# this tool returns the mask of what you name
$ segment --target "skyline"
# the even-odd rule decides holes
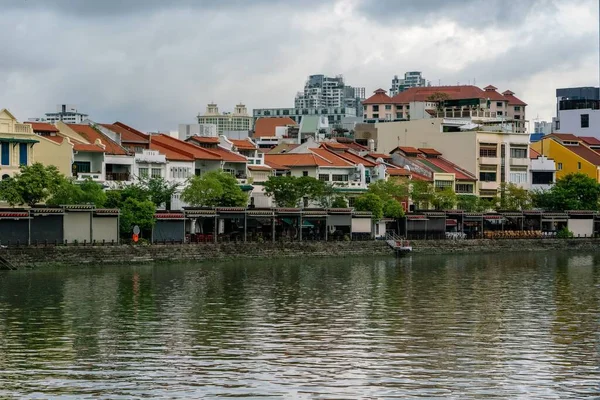
[[[302,90],[307,76],[312,74],[343,75],[347,85],[366,87],[366,98],[378,87],[388,90],[393,76],[412,70],[423,71],[423,76],[434,85],[474,84],[481,87],[491,84],[503,91],[509,89],[528,104],[528,118],[532,127],[536,117],[549,121],[555,115],[555,88],[574,86],[598,86],[598,2],[590,0],[572,1],[565,5],[557,1],[539,0],[506,6],[502,1],[468,0],[450,5],[443,1],[404,2],[359,0],[288,2],[265,0],[249,3],[232,0],[213,4],[207,1],[128,1],[78,2],[70,0],[42,0],[11,1],[4,5],[8,17],[0,21],[1,40],[6,56],[0,63],[0,107],[7,107],[22,121],[54,110],[56,104],[73,104],[99,122],[122,121],[146,131],[174,130],[179,123],[193,123],[209,102],[216,101],[221,111],[231,111],[240,100],[250,109],[272,107],[293,107],[295,93]]]

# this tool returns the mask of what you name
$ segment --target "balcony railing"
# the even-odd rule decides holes
[[[111,173],[106,173],[106,180],[109,181],[129,181],[130,179],[130,173],[126,172],[109,172]]]
[[[510,161],[510,165],[515,166],[527,166],[530,164],[530,160],[527,158],[511,158]]]
[[[31,124],[25,124],[15,123],[14,125],[15,133],[33,133]]]
[[[481,110],[455,110],[449,109],[451,110],[443,110],[435,112],[435,116],[439,118],[499,118],[502,116],[498,116],[496,112],[485,111]]]
[[[500,161],[500,158],[498,157],[480,157],[479,162],[481,163],[479,164],[492,165],[498,165]]]
[[[76,175],[76,179],[79,181],[90,179],[99,182],[104,181],[103,176],[102,178],[102,173],[99,172],[95,173],[90,172],[88,173],[78,172]]]

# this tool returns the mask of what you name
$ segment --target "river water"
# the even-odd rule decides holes
[[[116,267],[0,272],[0,398],[126,399],[131,398],[284,398],[288,399],[407,398],[590,398],[600,396],[600,254],[578,254],[532,253],[512,255],[444,256],[413,256],[402,259],[320,259]]]

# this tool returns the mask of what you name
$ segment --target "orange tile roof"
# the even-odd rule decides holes
[[[330,141],[328,142],[323,142],[321,146],[325,146],[325,147],[337,150],[346,150],[350,147],[342,143],[340,143],[336,141]]]
[[[32,130],[35,132],[59,132],[59,130],[53,125],[48,123],[30,122],[25,122],[32,126]]]
[[[254,171],[272,171],[272,168],[268,166],[258,165],[249,165],[248,168],[249,170]]]
[[[218,147],[207,149],[203,149],[217,155],[224,161],[228,162],[243,163],[247,163],[247,158],[241,155],[228,150],[217,146]]]
[[[275,136],[276,131],[276,127],[282,127],[290,125],[293,126],[297,126],[297,124],[294,120],[289,117],[261,117],[256,120],[254,127],[254,132],[253,137],[271,137]]]
[[[155,140],[151,140],[149,146],[150,150],[156,150],[165,155],[166,159],[172,161],[193,161],[195,160],[194,156],[190,153],[183,150],[179,149],[174,150],[174,149],[168,146],[164,146],[159,142]]]
[[[600,154],[597,152],[585,146],[581,145],[575,146],[567,146],[566,148],[568,149],[582,158],[596,166],[600,166]]]
[[[125,149],[110,139],[110,138],[88,125],[82,124],[67,124],[67,126],[79,134],[90,143],[94,143],[98,138],[105,146],[105,151],[107,154],[120,155],[127,155],[128,153]],[[85,150],[88,151],[94,151],[92,150]]]
[[[372,104],[389,104],[393,103],[392,98],[385,93],[387,92],[383,89],[379,88],[380,89],[375,90],[373,95],[362,102],[363,105]]]
[[[396,149],[392,150],[392,154],[395,150],[399,150],[405,153],[406,154],[414,154],[416,155],[420,153],[419,150],[413,147],[407,146],[398,146]]]
[[[441,157],[436,158],[426,158],[425,161],[431,164],[444,172],[449,173],[454,173],[456,180],[467,181],[475,181],[477,177],[459,167],[455,164]]]
[[[243,139],[245,140],[237,139],[229,139],[234,145],[239,150],[255,150],[257,149],[256,145],[249,140]]]
[[[92,152],[99,152],[104,153],[105,151],[104,149],[97,145],[93,144],[75,143],[73,149],[73,150],[77,151]]]
[[[326,164],[323,164],[317,157],[317,161],[320,162],[318,165],[323,166],[346,167],[355,165],[354,163],[346,160],[335,153],[326,149],[320,148],[314,148],[309,150],[324,160],[325,160]]]
[[[340,153],[334,153],[339,157],[356,165],[361,164],[365,166],[366,167],[375,167],[377,164],[365,158],[350,152],[342,152]]]
[[[535,159],[542,155],[541,154],[532,148],[530,146],[529,151],[529,158],[531,159]]]
[[[389,165],[386,171],[390,176],[410,176],[411,174],[411,172],[403,168],[397,167],[399,168],[390,168]]]
[[[378,158],[382,158],[383,160],[390,159],[393,157],[389,155],[388,154],[371,152],[367,154],[369,156],[376,159]]]
[[[57,143],[62,143],[64,140],[65,139],[61,136],[57,136],[45,135],[41,137],[43,137],[46,139],[53,141]]]
[[[213,152],[195,145],[172,137],[164,134],[159,134],[157,135],[152,135],[151,140],[151,144],[157,144],[177,152],[183,152],[184,155],[189,155],[195,159],[206,160],[222,160],[221,156]]]
[[[102,126],[116,133],[120,134],[122,143],[126,142],[133,143],[148,143],[148,135],[143,134],[140,132],[127,129],[124,124],[117,123],[111,124],[99,124]]]
[[[278,170],[288,170],[291,169],[287,167],[276,163],[274,161],[270,160],[266,157],[264,162],[273,169]]]
[[[217,137],[194,136],[193,136],[191,137],[186,140],[191,141],[192,141],[203,144],[218,144],[221,140]]]
[[[439,156],[443,154],[432,148],[418,148],[419,151],[424,154],[432,156]]]

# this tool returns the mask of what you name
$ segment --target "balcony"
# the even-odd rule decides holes
[[[90,179],[96,182],[103,182],[104,180],[102,173],[98,172],[94,173],[90,172],[78,172],[76,175],[76,180],[79,181],[83,181],[89,179]]]
[[[529,166],[530,162],[531,161],[527,158],[511,158],[510,161],[510,165],[513,166]]]
[[[498,165],[500,162],[500,158],[498,157],[480,157],[479,159],[479,163],[485,165]]]
[[[478,109],[477,110],[459,109],[447,109],[440,111],[434,111],[433,115],[438,118],[491,118],[495,119],[500,118],[496,112],[492,112]]]
[[[106,175],[106,180],[109,181],[129,181],[130,179],[130,173],[128,172],[107,172]]]
[[[157,151],[144,149],[141,153],[136,153],[134,157],[137,163],[162,163],[162,164],[166,163],[166,156],[163,154],[161,154]]]
[[[22,133],[33,134],[32,127],[32,125],[31,124],[27,124],[15,123],[14,125],[14,129],[15,133]]]
[[[490,182],[483,181],[479,181],[478,184],[479,190],[498,190],[499,186],[499,183],[494,181],[488,181]]]

